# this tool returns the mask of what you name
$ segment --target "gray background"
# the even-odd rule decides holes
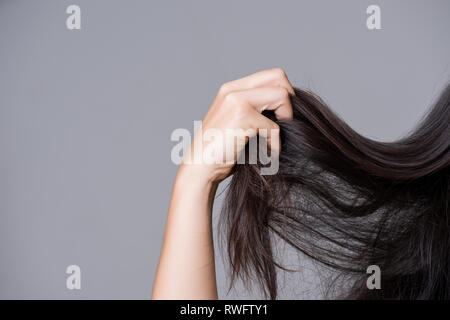
[[[170,135],[175,128],[193,129],[193,121],[202,119],[221,83],[270,67],[284,67],[294,85],[314,90],[356,130],[374,139],[391,141],[408,132],[436,97],[450,77],[450,1],[364,1],[99,1],[32,1],[0,0],[0,298],[95,298],[149,298],[159,255],[172,182],[177,169],[170,159],[170,152],[175,143],[170,141]],[[282,275],[282,298],[320,298],[322,293],[315,266],[287,250],[281,256],[292,265],[305,266],[302,272]],[[257,290],[245,291],[240,287],[226,295],[226,274],[217,251],[218,286],[221,298],[259,298]],[[82,30],[70,32],[66,27],[66,6],[79,4],[82,11]],[[366,7],[374,3],[381,6],[382,30],[369,31],[366,27]],[[82,290],[66,290],[66,266],[76,264],[82,268]],[[214,216],[220,207],[219,196]]]

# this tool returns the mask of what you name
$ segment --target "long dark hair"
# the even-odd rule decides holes
[[[241,164],[234,167],[221,216],[221,225],[225,227],[229,261],[231,268],[231,284],[238,277],[258,280],[268,298],[275,299],[277,295],[277,268],[285,268],[276,261],[273,252],[274,234],[307,256],[336,271],[339,276],[347,276],[353,280],[342,297],[350,299],[450,299],[450,229],[449,206],[450,182],[450,84],[415,129],[407,136],[395,142],[378,142],[362,136],[352,129],[327,107],[323,101],[312,93],[297,88],[291,98],[294,114],[293,120],[279,121],[269,112],[264,113],[281,127],[281,148],[279,173],[271,176],[259,175],[260,165]],[[377,265],[381,271],[381,290],[369,290],[366,283],[368,276],[367,267],[371,265]]]

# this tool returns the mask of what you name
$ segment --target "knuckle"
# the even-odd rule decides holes
[[[239,106],[241,105],[241,101],[240,96],[239,94],[235,92],[230,92],[232,93],[227,93],[224,98],[224,102],[227,104],[235,105]]]
[[[280,68],[276,67],[278,68],[274,68],[273,67],[272,72],[277,79],[282,79],[287,77],[287,76],[284,70]]]
[[[231,83],[230,82],[226,82],[222,84],[219,89],[219,94],[226,95],[232,90],[230,90],[231,86]]]
[[[281,98],[286,100],[289,99],[289,92],[286,88],[280,87],[279,90],[280,88],[280,92]]]

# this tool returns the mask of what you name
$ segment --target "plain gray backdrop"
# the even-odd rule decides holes
[[[214,1],[45,0],[41,1],[0,0],[0,298],[119,299],[146,299],[150,297],[161,244],[172,184],[177,168],[171,161],[170,152],[175,143],[169,138],[175,128],[193,129],[193,121],[203,119],[221,83],[267,68],[283,67],[294,85],[315,91],[346,121],[359,132],[376,140],[391,141],[407,133],[421,117],[450,78],[450,1],[363,0],[341,1]],[[314,265],[286,248],[280,256],[288,265],[300,267],[299,273],[281,274],[281,298],[321,298],[323,291]],[[220,251],[216,258],[220,298],[260,298],[257,289],[246,291],[241,285],[227,294],[226,268],[222,262]],[[78,264],[82,271],[82,290],[66,289],[66,266]],[[366,26],[366,8],[372,4],[380,5],[382,30],[369,31]],[[66,7],[72,4],[81,6],[81,30],[67,30],[66,25]],[[215,220],[220,210],[220,195],[214,209]]]

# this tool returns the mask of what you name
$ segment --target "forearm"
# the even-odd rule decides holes
[[[179,170],[173,188],[160,259],[154,285],[152,299],[217,299],[217,295],[212,228],[212,207],[217,185],[201,178],[191,170]]]

